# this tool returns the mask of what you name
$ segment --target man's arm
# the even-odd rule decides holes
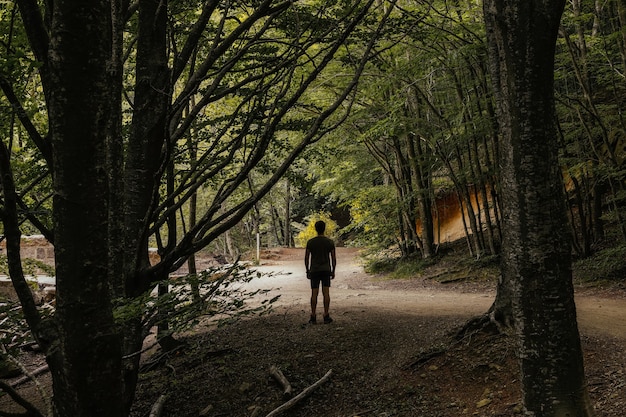
[[[335,275],[336,266],[337,262],[336,257],[336,252],[335,248],[333,248],[330,253],[331,259],[331,279],[334,279]]]
[[[305,262],[305,269],[307,273],[308,274],[310,266],[310,260],[311,254],[309,248],[307,247],[305,251],[304,264]]]

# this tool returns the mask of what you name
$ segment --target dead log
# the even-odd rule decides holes
[[[306,388],[299,394],[283,404],[269,413],[266,417],[272,417],[276,416],[282,412],[292,407],[300,401],[308,396],[317,388],[328,380],[332,374],[332,368],[320,379],[313,384]]]
[[[270,375],[280,384],[283,389],[283,397],[288,398],[292,396],[292,387],[290,383],[279,368],[273,364],[269,370]]]

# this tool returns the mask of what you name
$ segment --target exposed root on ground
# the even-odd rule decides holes
[[[487,313],[474,317],[467,321],[460,329],[451,332],[449,342],[444,345],[436,345],[422,353],[415,359],[402,368],[406,370],[417,368],[422,366],[432,359],[443,355],[448,352],[451,348],[463,342],[467,342],[471,343],[471,339],[475,336],[482,334],[488,336],[507,335],[506,327],[497,321],[494,314],[487,312]]]

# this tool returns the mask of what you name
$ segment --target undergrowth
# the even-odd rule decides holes
[[[464,239],[453,242],[448,242],[438,246],[436,254],[429,258],[423,259],[420,253],[403,257],[398,250],[373,251],[365,252],[363,256],[364,270],[370,274],[385,274],[388,279],[408,279],[423,275],[432,277],[433,275],[448,281],[453,274],[453,280],[489,280],[498,275],[500,266],[500,255],[490,255],[472,256],[467,249],[466,243]]]
[[[612,247],[607,247],[587,258],[576,260],[573,265],[574,270],[578,281],[585,283],[594,283],[606,281],[623,281],[626,277],[626,243]]]
[[[386,274],[391,279],[401,279],[414,277],[428,267],[437,263],[436,257],[425,259],[420,258],[417,256],[403,257],[382,256],[384,257],[365,257],[364,269],[367,273],[374,274]]]
[[[500,256],[496,255],[474,258],[460,246],[451,244],[439,251],[437,255],[428,259],[421,259],[419,254],[409,257],[402,257],[397,253],[390,251],[375,253],[370,253],[364,256],[364,268],[367,273],[374,274],[384,274],[390,279],[406,279],[429,273],[439,266],[447,271],[445,279],[449,279],[453,274],[457,279],[478,280],[491,279],[500,274]],[[622,283],[626,282],[626,243],[600,248],[592,255],[586,258],[575,260],[572,265],[574,278],[577,283],[583,284]]]

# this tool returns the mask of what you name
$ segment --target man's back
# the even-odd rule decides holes
[[[330,254],[335,248],[334,242],[332,240],[325,236],[320,235],[308,240],[306,248],[311,253],[310,270],[312,272],[319,272],[323,271],[328,272],[332,271],[331,265]]]

